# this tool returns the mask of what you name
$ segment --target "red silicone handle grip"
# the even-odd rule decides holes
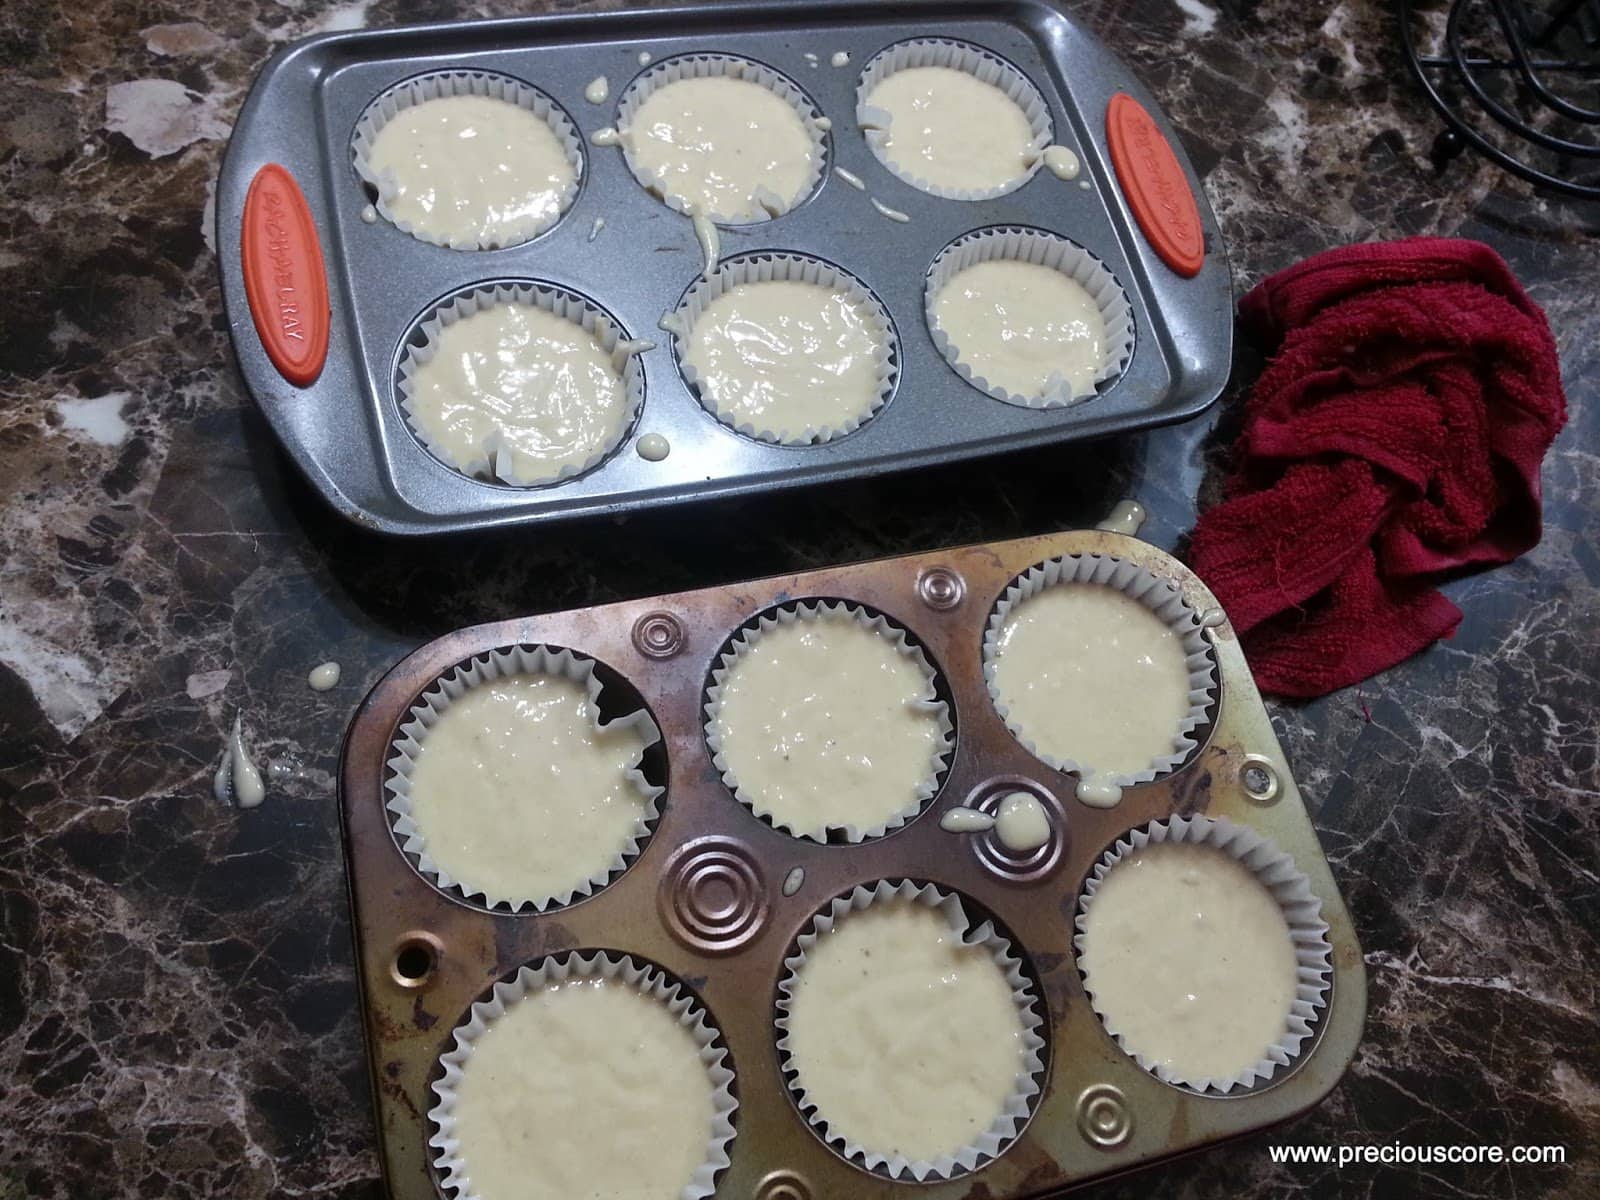
[[[1146,238],[1159,257],[1177,273],[1189,278],[1199,273],[1205,258],[1204,236],[1197,204],[1183,169],[1170,144],[1148,112],[1134,98],[1120,92],[1111,98],[1106,113],[1107,138],[1117,179]]]
[[[292,175],[278,163],[262,166],[251,183],[243,209],[242,258],[246,294],[255,328],[272,363],[287,380],[302,388],[317,379],[326,360],[330,323],[329,295],[324,262],[315,226],[304,196]]]

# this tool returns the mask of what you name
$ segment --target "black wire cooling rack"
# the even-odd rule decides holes
[[[1532,0],[1441,0],[1433,4],[1399,0],[1401,40],[1411,70],[1445,123],[1429,154],[1438,170],[1468,147],[1526,180],[1567,195],[1600,199],[1600,0],[1558,0],[1543,5]]]

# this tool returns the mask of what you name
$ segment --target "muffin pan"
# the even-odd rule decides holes
[[[1166,553],[1123,533],[1089,530],[953,549],[484,625],[451,633],[420,648],[379,681],[351,721],[339,775],[360,983],[387,1182],[394,1197],[415,1200],[441,1195],[428,1115],[454,1030],[495,982],[552,956],[604,950],[658,966],[688,987],[721,1033],[735,1077],[735,1135],[715,1195],[767,1199],[982,1195],[1031,1200],[1280,1122],[1309,1109],[1333,1088],[1357,1048],[1366,1003],[1362,951],[1233,632],[1203,583]],[[777,988],[800,937],[835,900],[881,880],[913,882],[959,898],[974,927],[988,920],[1018,956],[1043,1012],[1039,1089],[1021,1132],[949,1179],[916,1180],[842,1156],[805,1120],[780,1065]],[[386,802],[397,738],[418,698],[459,666],[501,648],[559,646],[593,658],[613,715],[642,707],[662,733],[642,764],[646,780],[664,787],[649,840],[592,896],[534,913],[492,909],[434,885],[404,853]],[[1224,819],[1293,859],[1327,925],[1327,985],[1294,1054],[1255,1085],[1203,1093],[1162,1081],[1123,1051],[1090,1007],[1073,946],[1085,881],[1119,839],[1173,816]],[[906,824],[857,843],[796,838],[756,816],[724,785],[707,746],[705,702],[716,662],[736,632],[769,610],[807,600],[856,604],[902,627],[931,663],[955,730],[954,750],[935,793]],[[983,638],[997,605],[1032,568],[1065,555],[1113,557],[1172,584],[1201,625],[1214,662],[1213,693],[1185,758],[1152,780],[1130,782],[1112,808],[1078,800],[1075,777],[1043,763],[1008,732],[982,677]],[[1049,819],[1049,839],[1030,852],[1012,851],[990,833],[952,833],[940,827],[949,810],[969,805],[991,811],[1017,790],[1036,796]]]
[[[1050,3],[944,0],[917,9],[771,3],[533,17],[323,35],[282,50],[263,70],[238,118],[219,180],[216,208],[223,290],[241,373],[276,435],[312,484],[346,517],[387,534],[426,534],[568,518],[813,484],[1136,430],[1196,415],[1218,396],[1231,366],[1231,286],[1223,245],[1194,173],[1151,98],[1094,38]],[[893,393],[859,428],[811,445],[773,445],[716,419],[685,381],[673,338],[658,327],[700,277],[705,259],[691,221],[641,187],[619,148],[592,145],[593,132],[614,124],[635,80],[669,60],[731,54],[787,79],[828,122],[822,180],[798,205],[772,219],[720,227],[722,255],[789,254],[819,259],[856,278],[885,308],[896,335]],[[589,469],[531,488],[471,477],[434,458],[409,427],[401,407],[400,367],[422,321],[447,297],[498,285],[556,288],[613,317],[624,336],[656,343],[637,357],[644,376],[643,404],[620,445]],[[551,228],[519,244],[491,250],[454,249],[413,237],[380,215],[352,156],[358,127],[377,101],[420,76],[503,78],[548,100],[556,126],[572,123],[583,136],[577,197]],[[939,351],[925,316],[925,280],[934,260],[957,240],[983,230],[1038,230],[1069,241],[1100,263],[1125,300],[1132,331],[1127,363],[1074,404],[1036,408],[1001,402],[964,379]],[[919,189],[884,167],[856,122],[862,73],[888,49],[931,37],[966,43],[1018,73],[1044,99],[1053,141],[1081,160],[1080,177],[1065,181],[1039,165],[1022,185],[983,200],[946,199]],[[601,74],[610,82],[605,102],[589,103],[585,88]]]

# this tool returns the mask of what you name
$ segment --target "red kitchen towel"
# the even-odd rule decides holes
[[[1537,544],[1541,534],[1540,461],[1567,418],[1556,348],[1545,317],[1493,249],[1469,240],[1417,238],[1352,246],[1323,253],[1266,279],[1239,302],[1242,324],[1277,352],[1250,393],[1225,500],[1201,515],[1191,541],[1189,561],[1228,611],[1262,691],[1293,697],[1317,697],[1386,669],[1456,631],[1462,613],[1434,587],[1452,573],[1509,561]]]

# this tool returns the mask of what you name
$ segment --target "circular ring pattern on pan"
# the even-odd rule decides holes
[[[731,838],[709,837],[694,840],[676,850],[664,869],[658,891],[658,907],[665,925],[676,939],[694,949],[715,955],[738,951],[761,932],[769,911],[768,889],[759,862],[748,846]]]
[[[928,568],[919,574],[916,583],[917,595],[929,607],[937,611],[948,611],[959,607],[966,594],[966,584],[961,575],[952,568],[937,565]]]
[[[692,53],[670,57],[654,64],[627,85],[619,100],[617,114],[618,139],[629,168],[641,186],[675,211],[726,226],[753,225],[773,219],[799,207],[813,196],[826,176],[830,158],[830,145],[820,106],[795,81],[761,62],[742,56],[720,53]],[[804,165],[770,161],[769,170],[784,169],[790,179],[746,181],[733,212],[720,211],[727,199],[696,203],[659,177],[666,164],[650,164],[657,151],[640,147],[634,127],[637,114],[656,96],[672,85],[721,78],[759,87],[781,101],[793,113],[809,146]],[[776,130],[766,130],[766,137],[751,143],[745,150],[771,150],[779,139]],[[714,119],[728,109],[724,106],[710,109]],[[700,212],[709,203],[719,205],[719,211]],[[686,177],[692,170],[692,164],[683,164],[682,172]],[[752,110],[747,104],[743,115],[748,119]]]
[[[676,656],[683,648],[686,636],[682,623],[674,614],[664,611],[656,611],[642,616],[634,625],[631,636],[634,646],[642,654],[649,658],[663,660]]]
[[[502,912],[548,912],[572,904],[610,885],[630,868],[655,831],[668,774],[665,743],[643,697],[624,676],[597,659],[558,646],[518,645],[481,652],[440,674],[424,688],[397,727],[386,763],[383,797],[395,840],[406,860],[432,887],[475,908]],[[554,829],[525,824],[536,817],[517,796],[528,779],[504,753],[511,720],[521,742],[535,726],[553,744],[574,737],[585,747],[602,745],[617,794],[637,799],[637,809],[607,805],[604,830],[597,822],[598,809],[585,824],[581,846],[553,842]],[[427,757],[429,740],[444,719],[481,722],[490,743],[501,733],[492,771],[478,760],[467,794],[480,798],[470,813],[423,796],[428,812],[419,809],[418,764]],[[447,753],[425,771],[424,787],[454,786],[460,756]],[[429,821],[454,829],[447,856],[429,845]],[[523,823],[504,823],[502,809],[515,807]],[[637,757],[628,761],[629,742],[637,742]],[[475,747],[466,761],[483,758]],[[439,857],[449,857],[455,869],[441,864]],[[538,759],[522,759],[524,771]],[[586,724],[593,734],[576,735]]]
[[[979,201],[1000,197],[1019,189],[1035,175],[1054,131],[1045,97],[1024,72],[995,52],[969,42],[946,38],[916,38],[892,44],[875,55],[864,67],[856,88],[856,120],[872,152],[882,166],[900,180],[921,191],[943,199]],[[942,119],[948,121],[977,120],[981,124],[953,146],[952,160],[971,162],[975,154],[994,152],[1001,147],[1006,125],[1014,125],[1018,170],[1015,175],[987,182],[971,180],[976,186],[957,186],[959,179],[930,180],[892,152],[893,134],[889,111],[869,101],[901,71],[931,69],[961,72],[986,86]],[[919,108],[925,121],[937,118],[924,96],[920,105],[911,97],[900,98],[909,107]],[[922,164],[923,171],[948,169],[929,162]],[[959,137],[961,130],[948,130],[946,135]]]
[[[538,280],[492,280],[458,289],[426,308],[413,321],[395,354],[394,395],[403,423],[424,451],[446,468],[483,484],[520,489],[557,486],[599,467],[627,442],[644,405],[646,382],[639,354],[652,344],[631,338],[622,322],[590,297],[563,286]],[[555,339],[567,348],[569,362],[548,362],[543,382],[529,375],[539,361],[518,361],[501,347],[487,350],[477,343],[487,335],[520,347]],[[538,391],[538,384],[565,389],[568,400],[584,379],[603,390],[617,388],[611,404],[552,406],[551,395]],[[457,362],[442,365],[435,379],[430,366],[446,348]],[[570,428],[572,410],[593,418],[581,431]],[[494,327],[472,326],[483,333],[457,335],[451,331],[490,320]],[[595,416],[603,406],[613,410],[609,417]]]
[[[471,70],[431,71],[394,84],[372,100],[360,116],[350,138],[351,163],[376,212],[400,230],[426,243],[463,251],[491,250],[521,245],[552,230],[570,210],[582,188],[587,166],[581,134],[565,110],[540,89],[503,73]],[[429,102],[456,98],[498,101],[529,114],[547,128],[572,177],[564,179],[559,169],[546,180],[536,211],[503,218],[489,211],[478,215],[477,225],[457,211],[450,229],[450,214],[440,211],[443,203],[454,200],[457,208],[469,206],[464,195],[437,195],[437,188],[449,189],[460,179],[470,179],[476,166],[502,183],[510,170],[529,168],[536,151],[527,145],[515,163],[475,163],[439,175],[431,165],[423,168],[431,201],[427,206],[411,203],[389,165],[375,166],[371,160],[384,127],[408,110],[421,108]],[[488,142],[455,140],[451,148],[455,154],[477,154]]]
[[[804,1177],[797,1172],[786,1170],[777,1170],[769,1173],[760,1181],[754,1194],[754,1200],[812,1200],[813,1190]]]
[[[1239,780],[1247,796],[1255,803],[1264,806],[1274,803],[1282,793],[1282,782],[1276,766],[1268,757],[1257,754],[1246,754],[1240,764],[1238,774]]]
[[[1090,251],[1063,236],[1035,227],[1008,225],[981,228],[959,236],[934,257],[924,279],[924,316],[936,348],[955,372],[973,387],[998,401],[1035,410],[1063,407],[1107,393],[1122,375],[1135,352],[1135,319],[1127,294],[1108,266]],[[963,354],[960,344],[965,335],[980,349],[986,333],[1002,345],[1037,345],[1037,338],[1022,338],[1010,324],[1015,318],[990,304],[1001,327],[998,333],[980,328],[970,334],[944,327],[939,311],[942,294],[969,271],[981,271],[1010,262],[1029,270],[1055,272],[1079,301],[1093,301],[1100,322],[1102,359],[1085,389],[1078,390],[1057,365],[1035,385],[1031,377],[1042,368],[1034,361],[1005,362],[998,358],[987,367],[974,348]],[[1063,357],[1076,341],[1080,326],[1074,322],[1070,341],[1058,348]],[[1010,287],[1010,283],[990,281],[985,287]],[[994,381],[985,376],[983,369],[996,376]],[[1018,392],[1008,384],[1029,388]]]
[[[897,330],[885,305],[868,286],[851,273],[817,257],[780,251],[752,251],[728,257],[685,291],[667,324],[679,373],[704,409],[724,425],[749,438],[766,443],[797,447],[826,443],[848,435],[874,419],[892,399],[900,375],[901,355]],[[786,319],[797,322],[793,329],[768,324],[752,337],[754,321],[731,308],[742,297],[748,306],[758,306],[774,285],[792,285],[787,298],[791,305],[821,290],[832,303],[801,312],[779,312],[766,318],[770,322]],[[841,397],[834,388],[864,384],[856,398]],[[716,394],[745,383],[756,396]],[[713,365],[714,375],[703,377],[700,367]]]
[[[1063,806],[1053,792],[1026,776],[1008,775],[990,779],[974,788],[965,806],[996,817],[1007,797],[1019,793],[1031,797],[1043,810],[1049,825],[1049,836],[1043,844],[1025,849],[1013,849],[1001,838],[998,826],[971,838],[972,853],[987,871],[1007,883],[1030,884],[1045,878],[1059,866],[1069,839],[1067,816]]]
[[[1112,1149],[1125,1143],[1132,1135],[1135,1123],[1134,1115],[1120,1089],[1111,1084],[1095,1084],[1085,1089],[1077,1100],[1077,1126],[1085,1139],[1102,1149]]]

